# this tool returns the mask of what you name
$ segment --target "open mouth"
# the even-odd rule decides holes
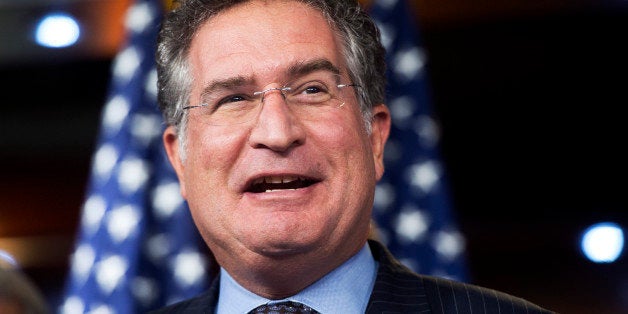
[[[264,193],[281,191],[290,190],[294,190],[308,187],[314,184],[320,182],[317,180],[303,177],[295,176],[271,176],[255,179],[249,186],[245,192],[256,193]]]

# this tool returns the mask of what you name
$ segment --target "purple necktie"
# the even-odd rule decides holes
[[[279,303],[262,305],[250,311],[248,314],[288,314],[292,313],[313,314],[318,314],[317,311],[303,304],[295,302],[288,301]]]

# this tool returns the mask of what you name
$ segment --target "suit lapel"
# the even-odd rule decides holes
[[[381,244],[375,241],[368,241],[375,260],[379,263],[378,271],[372,294],[369,301],[366,312],[367,314],[384,313],[431,313],[430,307],[422,279],[397,261]]]

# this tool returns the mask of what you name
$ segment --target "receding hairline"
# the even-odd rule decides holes
[[[295,60],[283,65],[279,65],[276,70],[278,77],[276,82],[266,82],[258,81],[256,73],[238,73],[218,75],[214,78],[200,84],[200,91],[197,95],[202,99],[205,95],[211,94],[215,90],[228,89],[240,86],[255,85],[273,83],[285,83],[291,80],[316,71],[328,71],[336,75],[346,74],[346,78],[353,83],[353,74],[349,68],[346,59],[344,41],[334,21],[330,19],[324,10],[307,0],[245,0],[222,9],[208,16],[197,25],[183,54],[185,66],[191,71],[195,71],[192,61],[195,57],[196,46],[200,44],[199,34],[205,29],[209,29],[225,27],[230,28],[221,24],[225,22],[216,20],[237,10],[247,10],[252,3],[257,3],[266,7],[276,3],[297,3],[304,9],[310,11],[310,15],[316,16],[320,19],[319,23],[323,23],[328,29],[330,37],[336,48],[334,56],[316,56]]]
[[[360,91],[358,97],[361,109],[365,116],[365,121],[369,121],[368,115],[373,105],[383,101],[385,80],[374,73],[384,73],[383,56],[384,48],[379,44],[377,28],[359,7],[358,1],[338,1],[343,3],[340,7],[336,7],[336,1],[324,0],[238,0],[210,2],[203,0],[190,0],[191,5],[181,4],[183,14],[177,14],[178,9],[172,10],[173,19],[168,19],[160,32],[160,38],[164,39],[164,45],[160,44],[158,50],[160,69],[170,71],[169,63],[176,60],[175,69],[179,70],[177,75],[164,76],[163,82],[160,86],[160,91],[165,92],[165,97],[160,93],[160,106],[169,122],[178,128],[184,124],[186,114],[175,108],[181,108],[181,104],[188,102],[190,84],[176,86],[176,79],[185,84],[189,75],[191,58],[190,51],[195,36],[205,25],[221,15],[239,7],[254,5],[262,6],[277,3],[295,4],[313,9],[312,14],[318,13],[321,18],[327,22],[339,47],[340,60],[336,60],[341,67],[346,70],[350,80],[363,86],[372,92]],[[365,36],[358,34],[356,30],[365,31]],[[186,94],[182,95],[176,93],[177,88]],[[204,11],[206,3],[211,10]],[[185,36],[179,31],[187,29]],[[348,8],[339,12],[339,8]]]

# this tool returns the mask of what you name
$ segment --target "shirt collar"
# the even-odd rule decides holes
[[[246,313],[260,305],[285,301],[293,301],[305,304],[321,313],[364,313],[374,284],[377,271],[377,265],[372,256],[367,243],[358,253],[330,273],[295,295],[282,300],[270,300],[259,296],[247,290],[236,282],[225,270],[221,268],[220,287],[220,293],[216,314],[223,314]],[[358,289],[358,287],[365,287],[365,289]]]

